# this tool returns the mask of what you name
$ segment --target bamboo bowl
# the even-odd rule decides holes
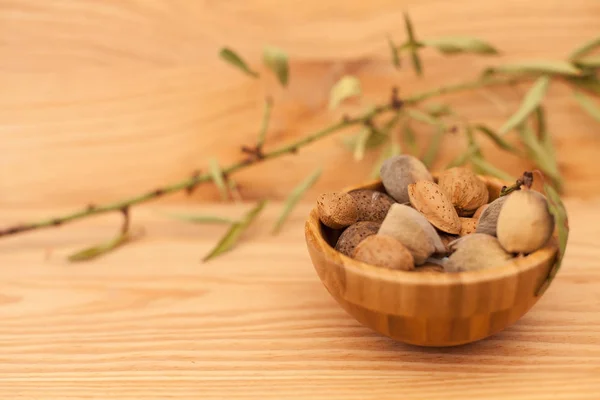
[[[305,236],[308,249],[314,267],[324,286],[335,300],[357,321],[383,335],[404,343],[423,346],[455,346],[480,340],[501,331],[514,323],[530,310],[540,297],[535,294],[548,276],[557,254],[557,241],[555,235],[545,247],[525,257],[519,258],[494,268],[477,271],[453,273],[402,271],[387,269],[366,264],[350,258],[333,249],[341,232],[326,227],[319,220],[315,207],[305,224]],[[498,197],[503,183],[493,178],[481,177],[487,184],[490,195],[490,201]],[[373,189],[386,192],[379,180],[364,185],[348,188],[344,191],[356,189]]]

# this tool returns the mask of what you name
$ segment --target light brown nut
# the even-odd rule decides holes
[[[440,238],[446,249],[446,251],[444,252],[436,252],[442,254],[446,254],[450,252],[449,244],[459,238],[459,236],[457,235],[453,235],[446,233],[442,232],[438,232]]]
[[[507,196],[507,198],[500,212],[497,223],[497,234],[500,244],[508,251],[514,253],[531,253],[541,248],[547,243],[553,232],[554,228],[554,218],[549,212],[547,200],[542,194],[536,191],[523,189],[514,192]]]
[[[460,218],[461,222],[461,230],[459,234],[461,236],[465,236],[470,234],[475,233],[477,225],[477,220],[473,218],[466,218],[462,217]]]
[[[447,194],[451,202],[454,206],[459,216],[470,216],[481,206],[487,203],[489,198],[488,189],[484,182],[475,175],[470,169],[463,167],[454,167],[444,171],[439,175],[438,182],[439,187]]]
[[[393,237],[386,235],[380,235],[376,234],[368,237],[360,242],[355,249],[353,255],[353,259],[373,265],[392,269],[409,271],[414,269],[414,262],[413,257],[407,248],[400,242]]]
[[[459,234],[461,230],[461,222],[455,209],[448,197],[435,183],[428,181],[420,181],[409,185],[408,192],[411,205],[417,210],[425,216],[430,223],[441,231],[453,234]]]
[[[339,238],[336,244],[335,249],[347,256],[351,257],[356,247],[361,241],[370,236],[376,234],[381,224],[370,221],[361,221],[354,224],[345,229]]]
[[[511,259],[511,255],[504,250],[496,237],[484,234],[475,233],[470,235],[462,237],[453,243],[452,247],[454,251],[447,259],[444,266],[445,271],[450,272],[472,271],[500,266],[505,264]]]
[[[481,214],[479,218],[476,230],[476,233],[482,233],[494,236],[496,236],[496,229],[498,217],[501,209],[503,205],[507,198],[507,196],[502,196],[491,202]]]
[[[359,189],[348,192],[348,193],[354,200],[358,210],[358,221],[372,221],[380,223],[383,221],[391,205],[395,203],[394,199],[385,193],[374,190],[366,189]]]
[[[417,272],[427,272],[440,273],[444,272],[444,268],[442,266],[430,263],[429,263],[424,264],[424,265],[416,267],[415,270]]]
[[[478,208],[472,217],[474,219],[479,220],[480,217],[484,211],[488,208],[489,204],[484,204]]]
[[[406,155],[398,155],[389,158],[383,163],[380,172],[381,179],[387,193],[399,203],[406,203],[409,201],[408,194],[408,185],[421,180],[433,181],[433,177],[422,162],[414,156]]]
[[[446,249],[432,225],[427,220],[424,216],[414,209],[409,206],[396,203],[391,206],[378,232],[381,235],[388,235],[393,237],[402,243],[412,254],[416,265],[422,265],[428,257],[435,252],[444,253]]]
[[[319,216],[319,218],[324,225],[334,229],[340,229],[351,225],[357,221],[358,215],[358,208],[353,198],[349,194],[340,192],[331,192],[322,194],[317,198],[317,209]]]

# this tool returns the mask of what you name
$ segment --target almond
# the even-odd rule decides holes
[[[512,258],[510,254],[505,251],[500,244],[497,238],[486,234],[475,233],[461,238],[454,242],[451,247],[455,250],[451,256],[446,260],[444,267],[445,271],[450,272],[472,271],[500,266],[506,263]]]
[[[443,233],[439,233],[439,236],[442,242],[446,248],[446,252],[438,252],[441,254],[445,254],[449,253],[449,245],[454,241],[459,238],[459,236],[446,233],[441,232]]]
[[[358,221],[372,221],[380,223],[383,221],[391,205],[396,202],[388,195],[379,191],[368,189],[356,189],[347,193],[353,198],[358,210]]]
[[[488,204],[484,204],[478,208],[472,217],[474,219],[479,220],[479,219],[482,214],[487,208],[490,205]]]
[[[540,193],[536,191],[523,189],[506,196],[507,198],[499,214],[497,222],[497,236],[500,243],[507,251],[514,253],[530,253],[535,251],[544,246],[551,236],[554,229],[554,219],[549,210],[546,198]]]
[[[478,233],[482,233],[494,236],[496,236],[496,229],[498,217],[504,203],[509,196],[502,196],[489,203],[487,207],[483,211],[480,216],[478,220],[476,231]]]
[[[439,175],[438,182],[439,187],[447,194],[451,202],[454,206],[459,216],[471,216],[481,206],[487,203],[489,198],[489,193],[486,184],[473,173],[470,169],[463,167],[456,167],[445,170]]]
[[[438,185],[430,181],[422,180],[408,186],[408,193],[411,205],[417,210],[424,215],[431,224],[442,231],[453,234],[459,234],[461,230],[461,222],[457,213],[453,205],[446,194],[442,191]]]
[[[368,237],[360,242],[354,251],[352,257],[357,260],[369,264],[386,268],[409,271],[414,269],[414,261],[413,257],[407,248],[400,242],[392,236],[376,234]]]
[[[380,224],[372,221],[360,221],[362,222],[357,222],[345,229],[339,238],[336,244],[335,249],[349,257],[351,257],[356,247],[361,241],[370,236],[376,234],[380,227]]]
[[[383,163],[380,172],[381,181],[384,186],[387,193],[399,203],[406,203],[409,201],[407,189],[409,184],[422,180],[433,181],[433,177],[424,164],[420,160],[413,156],[407,155],[398,155],[389,158]]]
[[[442,266],[430,263],[427,263],[423,265],[415,268],[416,273],[417,272],[428,272],[439,273],[444,272],[444,270]]]
[[[358,208],[353,198],[349,194],[333,192],[334,193],[325,193],[319,196],[317,200],[317,209],[319,216],[319,218],[324,225],[334,229],[340,229],[351,225],[357,221],[358,215]]]
[[[460,217],[461,223],[461,227],[460,236],[465,236],[470,234],[475,233],[477,226],[477,220],[473,218],[468,218]]]
[[[435,229],[422,214],[409,206],[395,203],[391,207],[378,232],[379,235],[388,235],[393,237],[403,244],[412,253],[415,265],[420,265],[435,252],[443,253],[447,250],[441,241]]]

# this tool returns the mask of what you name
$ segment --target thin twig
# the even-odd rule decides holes
[[[190,192],[200,184],[211,181],[212,177],[210,173],[195,174],[181,181],[127,199],[91,207],[87,206],[79,211],[60,216],[12,226],[0,231],[0,237],[7,236],[44,228],[60,226],[73,221],[93,216],[121,210],[128,209],[133,206],[163,197],[167,195],[182,191]],[[340,121],[291,143],[280,147],[264,154],[260,157],[245,159],[222,169],[225,176],[265,160],[273,159],[286,154],[294,154],[301,148],[348,127],[362,124],[381,114],[397,109],[400,101],[394,96],[390,104],[377,107],[357,117],[345,117]],[[424,100],[442,95],[483,87],[513,83],[522,80],[531,79],[531,76],[503,77],[498,76],[444,86],[417,94],[403,99],[401,104],[416,104]]]

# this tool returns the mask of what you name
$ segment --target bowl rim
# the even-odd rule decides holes
[[[505,278],[533,269],[549,261],[555,263],[551,259],[558,254],[558,244],[555,231],[545,246],[526,256],[515,258],[500,266],[473,271],[466,271],[447,273],[424,271],[418,272],[389,269],[372,265],[353,259],[334,249],[321,234],[321,223],[318,216],[317,208],[315,205],[311,210],[305,224],[306,242],[315,241],[319,242],[313,247],[318,251],[330,262],[336,263],[349,272],[370,279],[376,279],[389,282],[403,284],[421,284],[441,286],[458,285],[463,285],[467,283],[483,283]],[[362,184],[343,188],[341,192],[348,192],[352,190],[373,188],[381,185],[381,179],[375,179]],[[482,175],[477,175],[489,185],[502,187],[505,183],[496,178]]]

